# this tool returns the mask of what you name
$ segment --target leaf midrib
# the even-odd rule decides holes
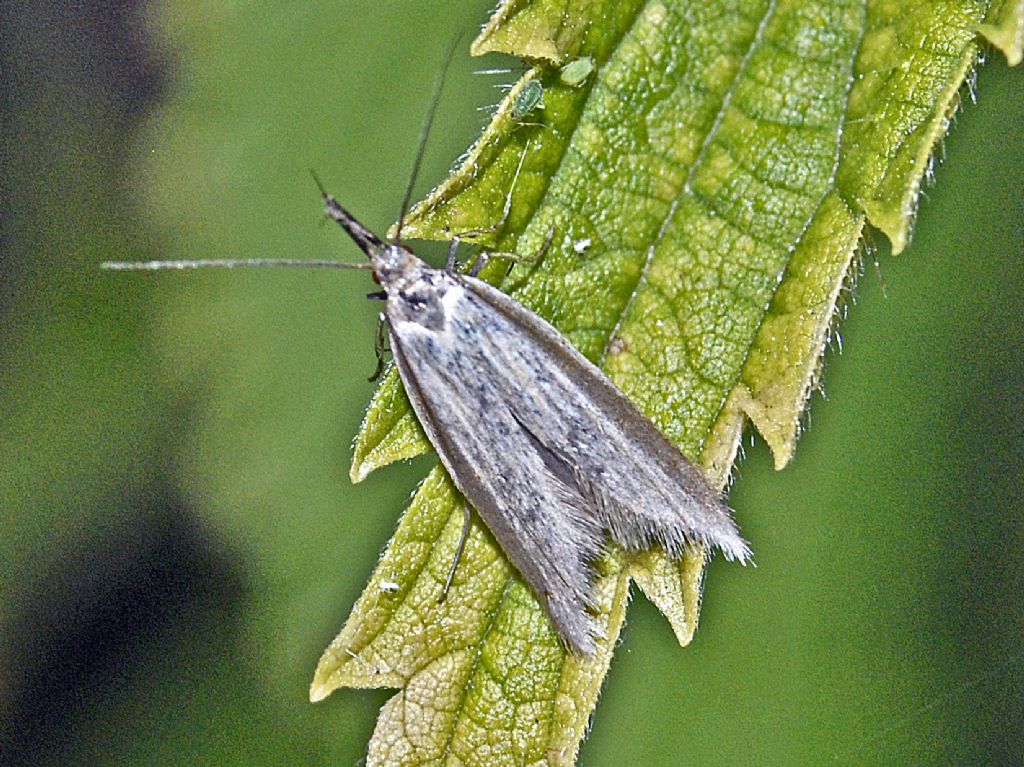
[[[635,282],[614,326],[606,338],[598,365],[603,368],[613,339],[617,336],[640,290],[640,286],[645,283],[649,269],[655,257],[656,252],[684,198],[688,195],[692,195],[691,182],[719,128],[736,88],[763,34],[766,25],[777,5],[777,0],[770,0],[740,65],[723,97],[712,124],[704,138],[696,157],[690,166],[681,186],[661,222],[657,234],[647,249],[646,257]],[[719,414],[724,404],[727,393],[718,407]]]

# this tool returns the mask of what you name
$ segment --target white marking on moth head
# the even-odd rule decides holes
[[[404,294],[397,296],[393,304],[389,296],[389,317],[393,325],[404,334],[427,334],[437,337],[451,333],[452,319],[459,310],[457,305],[465,299],[466,292],[463,287],[446,275],[438,279],[441,273],[437,270],[430,281],[422,280],[409,286]]]

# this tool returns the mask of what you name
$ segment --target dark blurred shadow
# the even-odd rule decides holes
[[[120,529],[117,541],[96,541],[75,561],[40,562],[35,571],[44,575],[21,587],[14,623],[5,627],[14,637],[10,658],[15,666],[8,704],[9,717],[0,736],[0,749],[13,763],[40,764],[37,754],[60,749],[62,743],[96,704],[120,697],[146,674],[152,654],[189,641],[204,623],[229,634],[240,618],[245,586],[242,578],[233,568],[233,558],[201,527],[174,489],[160,481],[131,498],[103,506],[136,524]]]
[[[146,468],[150,480],[118,476],[118,466],[108,467],[122,489],[100,500],[101,508],[67,509],[65,519],[117,519],[116,538],[90,529],[53,530],[54,546],[35,557],[31,572],[8,573],[3,584],[6,686],[1,686],[0,762],[40,764],[73,735],[76,721],[148,673],[152,653],[186,645],[203,622],[231,633],[245,588],[229,553],[201,526],[173,485],[172,435],[154,433],[146,438],[159,455]],[[30,329],[37,318],[18,309],[60,268],[80,269],[60,246],[60,234],[78,227],[81,222],[54,218],[65,213],[63,195],[83,193],[86,200],[101,199],[105,210],[128,211],[123,219],[102,222],[107,231],[131,229],[131,185],[123,183],[125,154],[142,119],[165,88],[165,65],[146,39],[141,2],[0,3],[0,151],[6,170],[0,177],[0,359],[5,359],[19,330]],[[25,498],[25,508],[5,510],[17,524],[32,525],[31,501]],[[95,176],[75,163],[80,156],[93,157]],[[68,429],[75,429],[76,413],[62,413]],[[170,430],[182,422],[165,417],[160,428]],[[6,531],[17,542],[18,529]]]
[[[0,180],[0,321],[5,318],[31,284],[22,275],[32,264],[27,260],[46,241],[38,221],[39,204],[68,181],[55,174],[61,152],[81,132],[108,154],[109,166],[115,173],[120,169],[128,138],[164,90],[167,79],[165,62],[148,38],[144,22],[145,3],[138,0],[73,3],[1,1],[0,10],[0,153],[5,167]]]

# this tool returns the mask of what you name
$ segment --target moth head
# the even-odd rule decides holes
[[[407,248],[399,243],[384,241],[361,223],[329,194],[324,193],[325,213],[337,222],[367,256],[373,269],[375,281],[382,285],[389,294],[396,293],[404,290],[422,276],[422,268],[429,268]]]
[[[381,249],[369,254],[373,266],[375,279],[389,295],[406,293],[424,281],[424,277],[433,270],[407,248],[397,243],[388,243]]]

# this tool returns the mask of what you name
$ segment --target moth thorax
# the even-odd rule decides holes
[[[392,288],[386,288],[389,295],[388,312],[392,320],[410,322],[435,332],[442,332],[447,328],[451,310],[451,292],[460,290],[442,270],[427,267],[415,273],[411,272],[395,282]]]

